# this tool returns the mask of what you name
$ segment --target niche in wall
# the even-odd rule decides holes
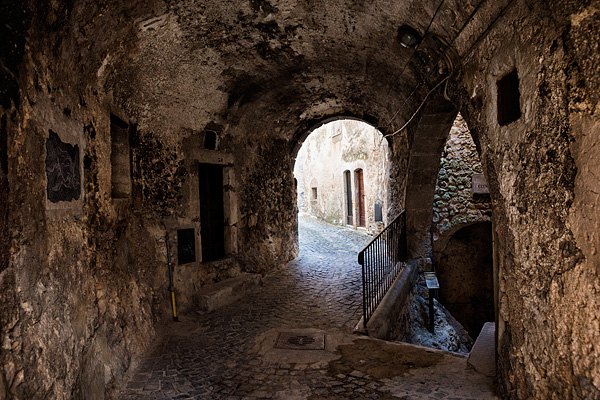
[[[111,113],[110,118],[111,146],[111,196],[116,199],[125,198],[129,198],[131,194],[131,177],[129,131],[129,124],[112,114]]]
[[[49,135],[46,141],[46,167],[47,189],[47,198],[50,203],[69,202],[80,199],[81,194],[80,150],[77,144],[73,145],[62,141],[58,134],[52,130],[49,130]]]
[[[519,80],[517,70],[515,69],[499,80],[497,82],[497,113],[499,125],[504,126],[520,118],[521,117],[520,104]]]
[[[195,229],[191,228],[186,229],[177,229],[177,247],[178,263],[179,265],[194,262],[196,261],[196,246]]]

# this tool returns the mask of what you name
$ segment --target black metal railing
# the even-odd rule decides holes
[[[407,256],[406,239],[406,214],[404,210],[362,250],[358,253],[358,262],[362,267],[363,301],[363,320],[365,329],[370,317],[393,283],[402,268],[402,261],[406,261]]]

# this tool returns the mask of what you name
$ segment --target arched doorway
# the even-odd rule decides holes
[[[449,237],[443,248],[434,249],[436,270],[440,286],[439,300],[463,326],[469,333],[472,338],[476,338],[485,322],[495,321],[493,281],[493,256],[492,223],[486,221],[475,223],[462,227]]]
[[[383,135],[374,127],[362,121],[354,119],[338,119],[318,126],[310,132],[298,151],[294,168],[294,177],[298,181],[297,192],[297,200],[298,210],[337,225],[366,228],[369,233],[377,233],[383,227],[387,217],[387,206],[388,170],[389,166],[387,141],[382,140]]]

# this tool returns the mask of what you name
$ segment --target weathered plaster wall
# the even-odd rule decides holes
[[[516,1],[511,4],[489,32],[466,57],[460,78],[464,95],[460,108],[481,150],[482,162],[491,187],[498,248],[500,302],[499,307],[499,373],[501,395],[511,398],[600,398],[600,295],[598,240],[599,214],[590,210],[598,206],[597,173],[600,147],[598,143],[599,73],[600,52],[595,38],[600,28],[600,7],[598,1],[582,2],[568,1],[559,3]],[[521,118],[505,126],[498,126],[496,106],[496,81],[516,67],[519,77]]]
[[[365,227],[370,232],[375,233],[381,230],[387,220],[388,148],[387,142],[377,130],[364,122],[349,120],[333,121],[320,127],[310,134],[298,153],[294,171],[298,183],[299,209],[334,224],[358,226],[359,222],[357,178],[355,172],[359,169],[363,170],[364,193]],[[352,223],[348,225],[345,180],[344,171],[350,171],[351,176],[352,216]],[[376,203],[382,205],[383,222],[375,222],[374,207]],[[312,188],[317,187],[317,199],[313,199]]]

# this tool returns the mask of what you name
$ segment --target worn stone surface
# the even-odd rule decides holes
[[[296,256],[296,201],[292,172],[294,151],[312,126],[332,117],[353,116],[375,125],[383,134],[392,134],[410,119],[409,127],[391,136],[390,217],[408,208],[410,252],[417,257],[429,256],[433,199],[440,155],[457,110],[464,116],[481,151],[483,169],[489,179],[498,244],[499,288],[499,378],[504,396],[515,398],[545,397],[594,398],[600,392],[598,273],[598,136],[598,40],[598,1],[533,2],[526,0],[469,3],[407,0],[398,2],[335,0],[322,4],[297,0],[212,2],[180,1],[5,1],[1,6],[0,119],[7,133],[8,219],[1,230],[10,234],[8,267],[0,273],[2,313],[0,365],[4,365],[0,387],[13,398],[101,398],[113,390],[153,335],[154,324],[169,315],[164,235],[184,226],[200,233],[197,164],[208,161],[224,166],[225,231],[229,257],[220,263],[192,263],[185,268],[189,291],[180,297],[191,299],[194,288],[246,272],[268,272]],[[68,135],[78,140],[83,166],[83,196],[56,209],[47,208],[44,147],[50,128],[65,140]],[[130,142],[132,192],[130,199],[112,199],[110,113],[131,123]],[[522,118],[506,126],[497,125],[496,81],[517,66]],[[396,39],[398,26],[411,24],[425,36],[418,50],[403,48]],[[216,136],[214,150],[206,148],[207,137]]]
[[[357,170],[363,170],[364,206],[364,226],[370,234],[378,233],[387,223],[387,192],[389,163],[388,156],[388,143],[376,129],[364,122],[349,120],[341,120],[328,123],[314,130],[307,138],[298,152],[293,174],[298,181],[298,204],[300,209],[334,224],[360,226]],[[375,221],[375,204],[380,205],[382,212],[382,220]],[[350,205],[351,210],[349,219],[347,195],[349,190],[351,198]],[[346,187],[346,172],[350,173],[350,188]],[[313,198],[312,188],[317,188],[317,199]]]
[[[360,314],[360,270],[354,260],[356,251],[369,236],[328,224],[305,215],[300,222],[300,257],[290,263],[289,267],[266,276],[262,289],[238,303],[226,307],[219,313],[183,315],[179,323],[169,322],[160,328],[159,338],[151,354],[143,360],[119,399],[245,399],[389,399],[401,397],[416,398],[427,396],[443,399],[494,398],[492,381],[468,368],[464,357],[406,344],[396,344],[353,335],[351,331]],[[325,350],[291,350],[274,348],[279,332],[291,332],[302,334],[325,333]]]
[[[489,196],[482,196],[474,195],[471,187],[472,175],[476,173],[483,173],[477,150],[464,119],[459,113],[450,131],[442,154],[440,167],[435,188],[433,218],[434,229],[432,233],[434,242],[434,251],[436,251],[436,241],[441,240],[445,243],[447,237],[461,227],[474,222],[489,221],[491,214],[491,202]]]
[[[597,177],[589,172],[598,165],[597,133],[598,129],[598,69],[589,63],[599,60],[598,44],[588,39],[599,30],[598,1],[588,2],[539,3],[514,2],[485,37],[465,58],[460,81],[465,96],[461,102],[461,111],[481,152],[483,168],[490,183],[497,237],[499,274],[499,323],[497,327],[499,346],[499,370],[501,395],[511,398],[596,398],[600,396],[599,334],[598,257],[598,228],[598,214],[588,214],[591,204],[597,204],[598,196],[592,186],[597,186]],[[518,70],[521,118],[505,126],[498,126],[496,105],[496,81],[514,68]]]

